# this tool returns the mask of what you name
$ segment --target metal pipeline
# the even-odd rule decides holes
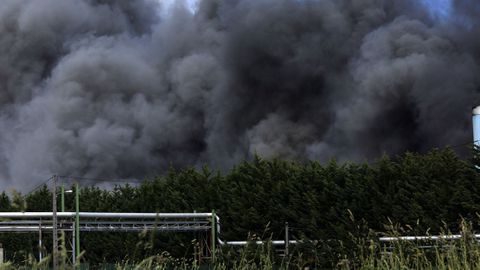
[[[386,242],[405,241],[429,241],[448,240],[452,240],[461,239],[463,235],[439,235],[437,236],[411,236],[391,237],[381,237],[378,239],[382,242]],[[475,233],[474,238],[480,238],[480,234],[476,234]]]
[[[218,242],[219,240],[220,245],[240,246],[244,246],[248,244],[254,244],[259,245],[268,244],[272,244],[273,246],[284,245],[285,245],[285,240],[281,240],[263,241],[223,241],[219,239]],[[291,240],[287,242],[290,244],[298,244],[298,241],[295,240]]]
[[[79,212],[79,216],[82,218],[99,218],[138,219],[142,218],[144,219],[167,218],[207,218],[213,215],[210,213],[120,213],[98,212]],[[51,218],[54,214],[51,212],[0,212],[0,218]],[[76,216],[76,212],[57,212],[57,216],[60,218],[72,218]]]
[[[148,219],[152,220],[166,218],[190,219],[199,218],[207,219],[212,217],[212,213],[122,213],[100,212],[79,212],[79,218],[98,219]],[[0,212],[0,219],[46,219],[53,218],[53,212]],[[223,241],[217,238],[219,245],[244,246],[251,243],[254,243],[258,245],[268,244],[269,243],[275,246],[285,245],[285,240],[261,241]],[[22,226],[22,221],[17,221],[15,222],[21,226],[3,226],[4,230],[10,231],[16,231],[14,230],[23,231],[38,230],[38,226]],[[57,218],[75,218],[77,212],[57,212]],[[217,232],[220,233],[220,219],[217,215],[213,216],[216,220]],[[289,240],[288,244],[298,244],[299,242],[295,240]],[[51,230],[52,226],[48,225],[41,228],[45,230]],[[3,221],[7,225],[10,221]]]

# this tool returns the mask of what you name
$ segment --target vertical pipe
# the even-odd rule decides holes
[[[75,242],[76,234],[76,227],[74,222],[74,230],[72,232],[72,262],[75,267],[76,265],[76,257],[77,259],[76,250],[76,240]]]
[[[61,212],[65,212],[65,193],[64,186],[62,183],[61,188]]]
[[[197,232],[196,232],[193,234],[195,235],[195,239],[194,254],[194,262],[195,266],[198,265],[200,255],[199,254],[197,248],[198,250],[199,236],[198,238],[199,233]],[[196,213],[196,211],[194,208],[193,212]],[[196,218],[194,218],[194,222],[196,222]]]
[[[285,256],[288,256],[289,254],[289,227],[288,222],[285,222]]]
[[[38,242],[39,246],[39,260],[40,262],[43,258],[42,249],[42,222],[40,218],[39,225],[39,240],[38,238],[39,244]]]
[[[58,245],[57,218],[57,212],[56,191],[57,177],[58,176],[54,175],[52,181],[52,228],[53,238],[52,236],[53,244],[52,256],[53,260],[53,270],[58,270],[58,255],[57,257],[58,249]]]
[[[474,108],[472,112],[473,116],[472,122],[473,130],[473,138],[474,146],[476,147],[480,147],[480,106],[478,106]]]
[[[76,254],[77,260],[79,259],[80,251],[80,233],[79,224],[80,220],[79,215],[80,210],[79,199],[79,187],[78,183],[79,182],[75,183],[75,198],[76,212],[75,231],[75,235],[76,239],[75,243],[76,247],[75,250],[76,250]]]
[[[60,199],[61,205],[60,204],[61,212],[65,212],[65,191],[63,182],[60,186],[60,193],[61,201]],[[61,223],[61,228],[60,227],[61,237],[61,243],[62,247],[60,248],[66,248],[66,245],[65,232],[62,228],[63,228],[63,223]],[[62,268],[64,268],[64,259],[62,263]]]
[[[211,223],[211,255],[212,263],[215,263],[216,245],[216,239],[217,241],[216,234],[216,219],[215,210],[212,210]]]

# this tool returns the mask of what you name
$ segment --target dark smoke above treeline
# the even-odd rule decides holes
[[[433,16],[419,1],[363,0],[204,0],[193,13],[180,2],[166,12],[156,0],[2,0],[0,7],[0,176],[3,186],[31,185],[54,173],[95,177],[140,177],[161,172],[169,166],[209,165],[215,168],[225,169],[255,153],[294,159],[319,159],[360,160],[376,158],[384,152],[394,154],[408,150],[421,151],[437,146],[462,144],[471,141],[470,108],[478,101],[480,49],[479,9],[476,1],[456,0],[448,18]]]

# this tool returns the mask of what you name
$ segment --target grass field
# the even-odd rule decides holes
[[[142,261],[132,262],[126,261],[89,267],[86,263],[70,266],[65,265],[66,252],[61,252],[60,269],[97,269],[114,270],[133,269],[137,270],[144,269],[162,269],[169,270],[204,269],[223,270],[232,269],[236,270],[265,269],[269,270],[296,269],[337,269],[348,270],[352,269],[364,270],[375,269],[384,270],[411,269],[444,270],[462,269],[469,270],[480,269],[480,243],[474,236],[472,231],[466,223],[462,223],[460,229],[462,238],[454,240],[442,240],[428,243],[422,242],[395,241],[388,245],[379,243],[376,237],[369,237],[356,239],[357,249],[349,255],[344,255],[336,261],[332,261],[330,266],[318,263],[322,260],[321,255],[315,255],[302,253],[301,249],[292,249],[290,256],[280,256],[271,245],[252,245],[239,249],[219,249],[215,262],[201,265],[192,258],[174,258],[165,252],[146,258]],[[0,265],[0,269],[50,269],[51,257],[47,257],[38,262],[33,256],[28,256],[21,264],[15,264],[8,262]],[[397,230],[390,230],[389,236],[399,236]]]

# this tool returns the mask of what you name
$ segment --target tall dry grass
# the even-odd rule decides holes
[[[376,234],[366,237],[355,239],[357,247],[353,257],[345,256],[336,262],[332,262],[331,269],[352,270],[394,270],[409,269],[442,270],[480,270],[480,242],[475,238],[469,223],[461,222],[460,227],[461,238],[454,240],[446,238],[438,241],[394,241],[388,244],[379,242]],[[279,256],[273,247],[268,243],[264,245],[249,245],[238,250],[228,249],[219,249],[214,263],[200,265],[195,259],[187,258],[174,258],[165,252],[149,257],[137,262],[127,261],[93,267],[78,262],[73,266],[67,266],[66,261],[67,253],[63,247],[61,251],[61,269],[144,270],[185,270],[189,269],[196,270],[210,269],[215,270],[245,270],[264,269],[268,270],[307,269],[325,269],[324,265],[316,264],[322,259],[314,256],[323,256],[319,253],[311,253],[307,256],[298,249],[293,249],[289,256]],[[33,256],[28,256],[21,264],[14,264],[8,261],[0,266],[0,270],[20,269],[45,270],[50,269],[51,257],[47,257],[38,262]],[[403,231],[394,226],[389,226],[387,236],[399,236]],[[449,231],[445,230],[444,236],[452,235]]]

